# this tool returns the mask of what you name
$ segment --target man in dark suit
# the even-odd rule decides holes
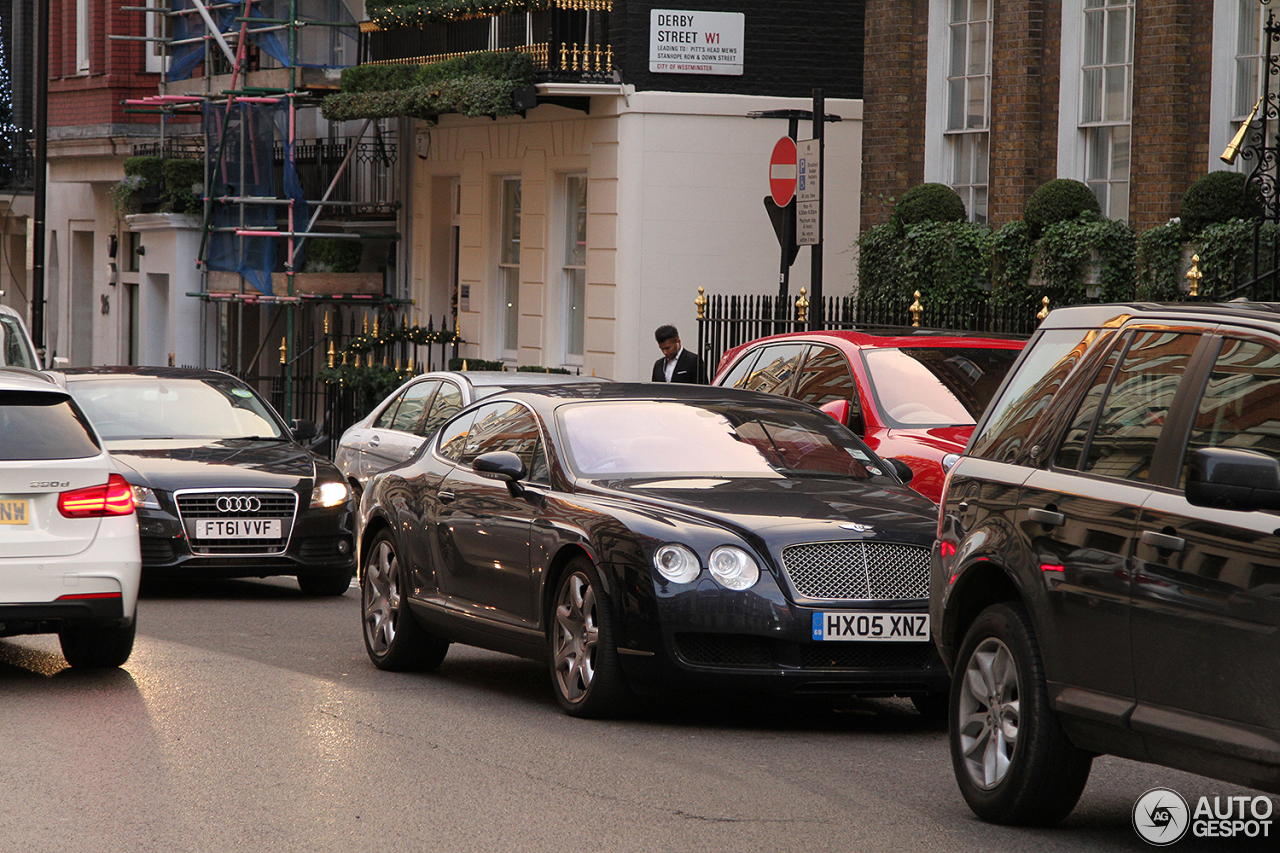
[[[663,356],[656,361],[653,370],[652,381],[694,384],[706,384],[701,361],[696,353],[682,348],[677,329],[670,325],[662,325],[655,331],[655,337]]]

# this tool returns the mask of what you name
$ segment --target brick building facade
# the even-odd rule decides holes
[[[957,184],[949,152],[959,130],[981,129],[988,137],[985,183],[978,197],[986,210],[970,217],[997,226],[1021,217],[1026,201],[1038,186],[1055,177],[1094,181],[1105,201],[1110,189],[1111,217],[1127,219],[1138,232],[1176,216],[1184,190],[1201,174],[1226,167],[1217,157],[1242,117],[1238,104],[1251,101],[1251,93],[1235,94],[1241,35],[1256,34],[1259,20],[1235,0],[971,0],[966,4],[940,0],[868,0],[866,12],[865,126],[863,228],[885,221],[890,211],[885,202],[924,180]],[[971,56],[985,48],[986,113],[975,122],[971,100],[963,129],[952,120],[951,86],[957,86],[956,50],[964,38],[956,29],[968,26]],[[1101,126],[1113,141],[1108,163],[1094,164],[1091,139]],[[1097,78],[1085,66],[1099,53]],[[1105,80],[1097,92],[1087,91],[1093,79]],[[1127,41],[1128,54],[1109,53]],[[1089,114],[1099,101],[1103,115]]]

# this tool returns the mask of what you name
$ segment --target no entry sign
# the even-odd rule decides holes
[[[769,182],[772,199],[780,207],[786,207],[792,200],[796,192],[797,180],[797,148],[794,140],[784,136],[778,140],[774,147],[770,158],[769,173]]]

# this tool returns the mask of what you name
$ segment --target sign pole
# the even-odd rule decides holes
[[[810,307],[808,318],[810,331],[824,328],[822,235],[824,222],[823,207],[823,187],[825,175],[824,148],[825,108],[824,89],[813,90],[813,137],[816,141],[819,161],[818,171],[817,230],[817,241],[811,248],[811,266]]]
[[[789,314],[786,303],[789,295],[789,269],[795,258],[791,248],[795,241],[795,212],[796,204],[794,197],[783,213],[783,227],[780,239],[781,246],[778,302],[775,306],[775,319],[785,320]],[[798,118],[789,118],[788,135],[794,142],[798,137]]]

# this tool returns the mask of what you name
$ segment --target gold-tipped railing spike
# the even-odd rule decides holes
[[[327,309],[323,316],[323,333],[327,336],[330,332],[330,322],[329,313]]]
[[[332,368],[335,366],[336,352],[334,341],[330,341],[327,352],[327,367]]]
[[[605,71],[612,71],[613,52],[611,45],[606,45],[606,64]]]
[[[362,334],[367,335],[369,330],[368,313],[366,310],[363,317],[363,325]]]
[[[287,364],[287,339],[282,337],[282,340],[279,348],[280,358],[280,364]]]
[[[807,314],[810,304],[807,298],[806,292],[806,288],[802,287],[798,298],[795,303],[796,313],[796,319],[797,323],[803,323],[807,322]]]
[[[594,70],[599,71],[601,70],[602,54],[601,46],[598,42],[594,47]]]
[[[574,43],[572,47],[572,70],[579,71],[579,61],[580,49],[578,44]]]
[[[407,368],[407,372],[411,374],[414,372],[414,359],[411,354],[408,359]]]
[[[1050,300],[1048,296],[1044,296],[1042,299],[1042,308],[1036,315],[1036,319],[1041,322],[1048,316],[1050,309]]]
[[[1199,267],[1200,263],[1200,258],[1198,254],[1193,254],[1191,261],[1191,266],[1185,276],[1188,282],[1188,293],[1191,298],[1198,298],[1199,294],[1200,283],[1203,277],[1203,274]]]
[[[344,350],[341,355],[341,365],[345,367],[348,363],[347,358],[348,360],[348,353]]]
[[[920,293],[918,290],[914,292],[914,300],[908,310],[912,317],[912,327],[917,329],[920,325],[921,316],[924,312],[924,308],[920,301]]]
[[[379,328],[379,317],[375,314],[373,326],[373,337],[376,339],[380,337]]]
[[[562,70],[568,68],[568,48],[566,44],[562,42],[560,46],[560,67]]]
[[[698,295],[694,301],[697,312],[697,320],[705,320],[705,311],[708,301],[705,295],[705,288],[699,285],[698,290]]]

